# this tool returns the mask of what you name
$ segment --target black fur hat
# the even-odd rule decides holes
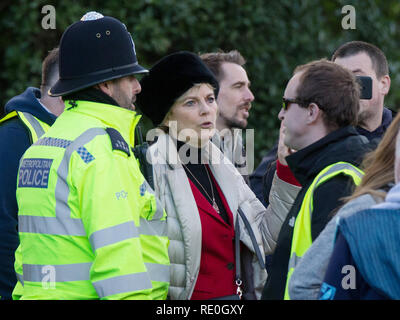
[[[143,77],[140,82],[142,90],[137,96],[136,104],[146,116],[150,118],[155,126],[161,123],[172,106],[177,99],[194,85],[198,83],[209,83],[214,89],[215,96],[217,97],[219,89],[218,82],[214,75],[203,62],[198,55],[187,51],[181,51],[168,55],[160,60],[149,70],[149,74]]]

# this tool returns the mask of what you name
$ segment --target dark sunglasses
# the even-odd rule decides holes
[[[283,110],[287,110],[288,109],[290,104],[292,103],[296,103],[300,105],[304,103],[304,102],[297,99],[287,99],[283,97],[282,100],[282,108]]]

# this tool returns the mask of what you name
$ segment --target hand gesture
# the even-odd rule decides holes
[[[287,165],[287,163],[285,158],[289,155],[295,152],[295,150],[291,149],[284,144],[284,142],[285,134],[283,129],[284,127],[282,122],[281,122],[279,139],[277,155],[278,155],[279,162],[284,165]]]

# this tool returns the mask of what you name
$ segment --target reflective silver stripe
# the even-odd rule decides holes
[[[138,228],[139,232],[141,235],[160,236],[167,236],[167,225],[166,220],[161,221],[159,220],[147,220],[143,218],[140,218],[140,225]]]
[[[155,194],[154,190],[151,187],[145,179],[143,183],[145,190],[154,196],[156,201],[156,212],[154,213],[153,220],[157,220],[161,219],[164,215],[163,207],[161,204],[161,203]]]
[[[170,280],[170,266],[168,265],[159,264],[151,263],[145,263],[147,269],[149,274],[150,274],[150,279],[153,281],[165,282],[169,282]]]
[[[350,170],[354,172],[360,178],[364,177],[363,176],[363,173],[362,173],[356,169],[356,168],[351,165],[347,163],[340,163],[333,165],[330,169],[321,176],[318,179],[313,188],[313,195],[318,185],[319,187],[319,182],[325,177],[328,175],[332,174],[332,173],[344,170]],[[309,206],[309,211],[311,214],[311,216],[313,211],[312,208],[312,201],[310,201]]]
[[[22,284],[23,287],[24,285],[23,275],[20,274],[16,272],[16,277],[18,281]]]
[[[89,240],[91,244],[94,251],[102,247],[122,241],[128,239],[132,238],[139,237],[139,232],[136,226],[133,221],[131,221],[114,226],[94,232],[90,237]]]
[[[75,219],[71,218],[65,219],[54,217],[29,216],[25,215],[20,215],[18,217],[19,225],[18,223],[19,232],[35,233],[46,234],[61,235],[78,236],[87,236],[81,219]]]
[[[86,232],[80,219],[71,218],[71,210],[68,204],[69,188],[67,181],[70,159],[73,152],[85,144],[89,142],[98,135],[105,135],[106,131],[102,128],[90,128],[73,141],[52,138],[39,140],[38,145],[45,143],[51,143],[46,145],[64,148],[66,149],[57,171],[57,180],[55,190],[55,217],[24,216],[24,215],[19,216],[19,231],[24,232],[50,234],[59,235],[86,236]]]
[[[300,261],[301,261],[301,257],[297,256],[295,252],[294,251],[291,257],[290,257],[288,269],[289,271],[291,268],[295,268]]]
[[[120,293],[131,292],[153,288],[147,272],[142,272],[144,273],[139,273],[124,275],[93,282],[93,286],[95,287],[96,291],[100,298],[109,296]]]
[[[37,119],[34,118],[31,114],[24,112],[21,113],[26,117],[26,118],[35,131],[36,134],[39,139],[45,132],[41,125],[40,124]]]
[[[57,171],[58,177],[55,189],[56,207],[56,217],[61,218],[70,219],[70,207],[68,206],[69,188],[67,181],[70,160],[72,153],[80,147],[84,145],[89,142],[98,135],[103,135],[107,132],[102,128],[90,128],[73,141],[66,149],[62,160]]]
[[[66,264],[62,265],[43,265],[23,264],[23,277],[24,281],[41,282],[45,279],[50,272],[52,272],[56,282],[81,281],[90,280],[90,269],[93,263],[89,262],[89,263]]]
[[[363,174],[357,170],[352,166],[349,164],[344,163],[340,163],[334,165],[326,172],[321,176],[320,176],[315,185],[314,190],[321,180],[322,179],[326,176],[335,172],[345,170],[345,169],[353,171],[358,177],[362,178],[363,176]]]

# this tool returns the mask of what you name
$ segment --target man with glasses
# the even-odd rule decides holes
[[[369,76],[372,80],[372,86],[370,99],[361,99],[357,130],[362,135],[368,138],[373,149],[385,133],[397,113],[385,107],[384,100],[390,89],[390,80],[388,62],[383,52],[378,48],[372,44],[360,41],[352,41],[341,45],[336,51],[330,60],[348,69],[358,76]],[[289,291],[292,299],[319,299],[320,289],[327,269],[329,261],[333,248],[332,238],[335,236],[336,224],[333,220],[325,228],[318,241],[314,243],[303,257],[301,262],[294,271],[290,281]]]
[[[352,71],[354,75],[361,76],[369,76],[372,80],[371,99],[365,99],[361,98],[358,123],[356,128],[359,134],[363,135],[370,141],[371,148],[375,148],[379,142],[392,121],[396,113],[385,106],[384,100],[390,89],[390,81],[388,61],[383,51],[373,44],[361,41],[351,41],[343,44],[335,51],[331,58],[332,61]],[[276,163],[277,143],[263,158],[261,162],[255,170],[250,176],[251,187],[259,199],[264,201],[268,205],[268,198],[272,182],[272,178],[276,169]]]
[[[280,232],[269,275],[263,294],[263,299],[290,299],[286,285],[295,267],[305,252],[323,229],[332,216],[331,212],[341,205],[341,198],[350,195],[353,186],[360,182],[362,173],[357,167],[368,148],[368,140],[358,134],[354,127],[357,123],[357,117],[359,110],[360,89],[353,74],[337,64],[324,60],[319,60],[298,67],[287,85],[283,98],[283,105],[278,117],[282,122],[281,136],[290,153],[285,159],[294,177],[302,186],[284,223]],[[279,172],[280,160],[277,165]],[[297,150],[291,154],[290,150]]]

